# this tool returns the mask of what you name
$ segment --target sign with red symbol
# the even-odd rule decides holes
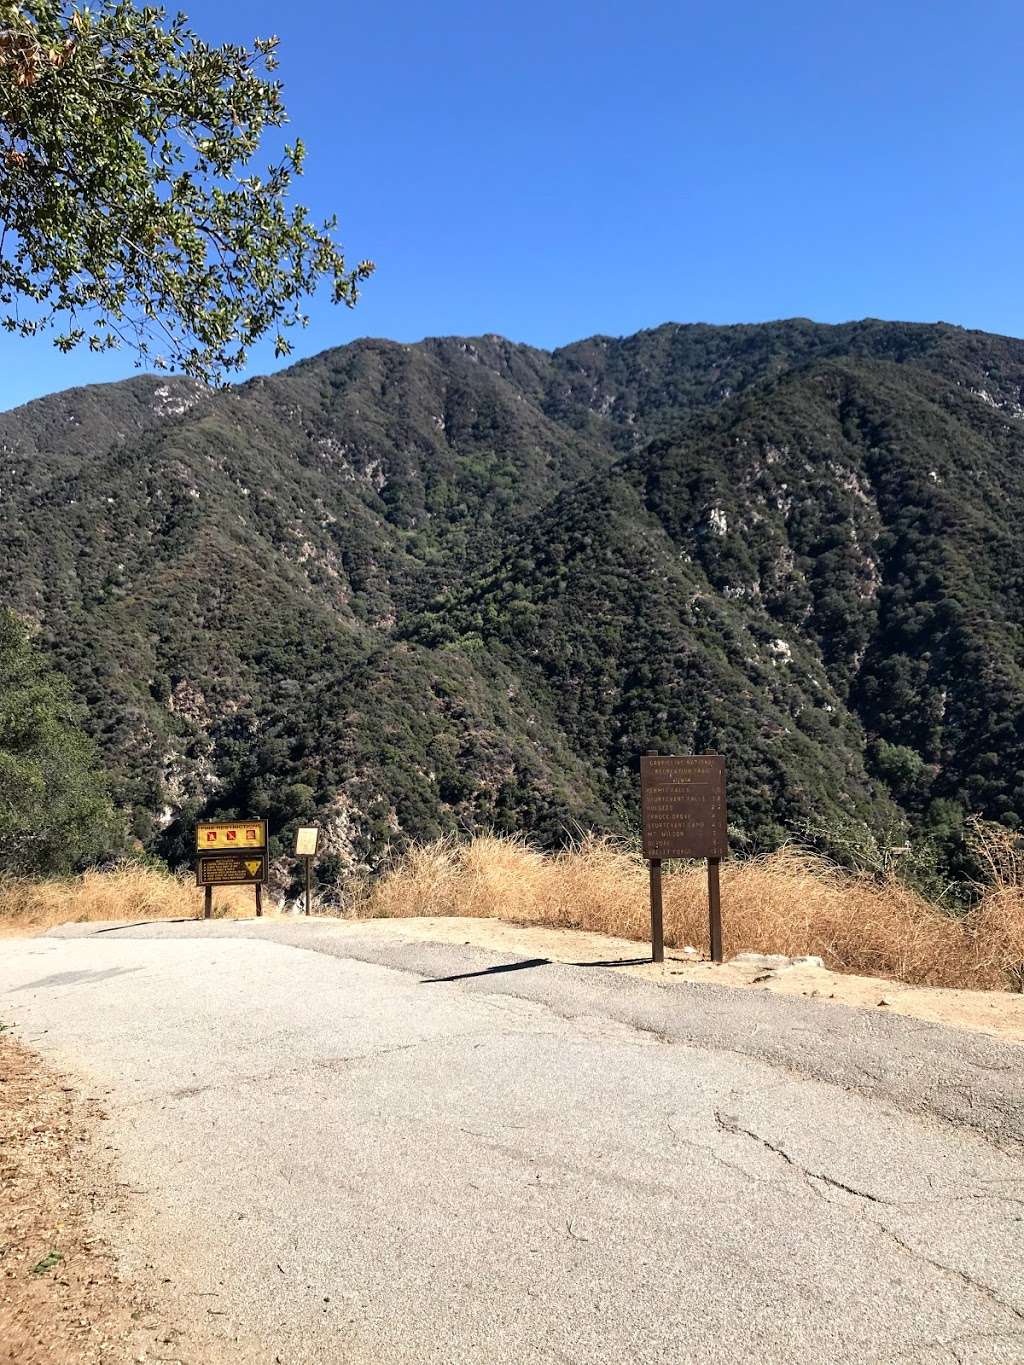
[[[265,820],[227,821],[205,822],[197,825],[196,844],[197,853],[222,850],[237,851],[241,849],[264,850],[267,846],[267,829]]]

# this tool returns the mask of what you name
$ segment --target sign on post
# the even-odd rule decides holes
[[[655,962],[664,961],[661,861],[668,858],[707,858],[708,864],[709,908],[711,959],[722,962],[722,944],[719,881],[719,862],[728,852],[724,757],[719,755],[667,756],[650,753],[641,756],[642,850],[650,865],[652,932],[652,957]]]
[[[197,852],[227,851],[236,853],[243,849],[265,849],[267,845],[267,828],[265,820],[217,821],[197,824]]]
[[[212,891],[214,886],[239,885],[254,885],[257,917],[262,915],[262,885],[269,878],[267,824],[265,820],[200,822],[196,827],[196,884],[205,888],[204,918],[212,916]]]
[[[649,754],[641,757],[641,796],[644,857],[660,859],[681,858],[720,858],[727,854],[727,832],[725,790],[725,761],[721,755],[684,756],[664,756]]]
[[[268,871],[266,853],[258,853],[251,856],[231,854],[199,856],[197,870],[197,884],[201,886],[214,885],[237,885],[263,882],[267,879]]]
[[[316,855],[319,835],[319,826],[309,826],[307,827],[299,827],[296,834],[295,855],[303,857],[312,857]]]
[[[306,866],[306,912],[309,916],[313,908],[313,860],[317,853],[317,846],[319,842],[319,824],[300,824],[299,829],[295,831],[295,856],[301,858]]]
[[[312,863],[317,851],[319,836],[319,826],[307,826],[297,828],[295,844],[295,855],[303,858],[305,866],[305,913],[308,917],[311,913],[312,877]]]

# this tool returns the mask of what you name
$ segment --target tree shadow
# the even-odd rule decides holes
[[[420,984],[432,984],[457,981],[459,980],[533,968],[543,965],[550,965],[551,959],[538,958],[507,964],[501,964],[476,971],[461,973],[438,978],[424,978]]]
[[[144,970],[142,967],[112,967],[107,969],[71,971],[53,974],[13,988],[14,991],[30,990],[39,988],[98,982]]]
[[[559,965],[576,967],[619,967],[631,965],[643,965],[651,962],[651,956],[647,955],[642,957],[601,960],[593,960],[578,962],[564,962]]]
[[[172,919],[149,920],[125,924],[117,924],[93,931],[94,935],[98,935],[157,924],[177,924],[198,922],[195,917],[183,917]]]

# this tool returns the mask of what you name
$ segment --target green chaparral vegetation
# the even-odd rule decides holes
[[[48,667],[34,646],[26,627],[12,612],[0,609],[0,870],[21,874],[68,871],[117,847],[122,839],[97,761],[94,747],[82,730],[66,681]]]
[[[868,321],[835,327],[798,320],[736,328],[668,325],[624,339],[594,338],[548,354],[495,337],[354,343],[233,389],[213,393],[188,379],[147,377],[55,395],[0,416],[0,597],[38,630],[37,643],[68,678],[135,839],[173,863],[187,860],[196,815],[264,814],[284,847],[296,821],[318,814],[326,829],[327,867],[377,863],[387,846],[456,829],[522,830],[555,845],[575,823],[620,831],[635,822],[639,752],[719,750],[727,755],[734,848],[766,849],[794,833],[867,865],[909,842],[903,864],[933,889],[969,876],[959,832],[968,812],[1016,827],[1024,806],[1024,343],[956,328]]]

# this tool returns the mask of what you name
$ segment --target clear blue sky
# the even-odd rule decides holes
[[[309,152],[301,196],[321,215],[336,210],[348,254],[376,259],[378,271],[352,314],[315,301],[310,330],[295,337],[299,356],[366,334],[412,340],[431,334],[497,332],[545,347],[595,333],[623,334],[667,320],[729,322],[802,315],[829,322],[862,316],[947,321],[1015,335],[1024,333],[1020,264],[1023,232],[1024,15],[1017,0],[739,0],[731,6],[682,0],[517,0],[299,4],[182,0],[195,28],[214,41],[278,32],[287,105]],[[55,388],[132,373],[130,357],[60,356],[49,343],[0,338],[0,409]],[[254,356],[251,373],[275,368],[267,349]]]

